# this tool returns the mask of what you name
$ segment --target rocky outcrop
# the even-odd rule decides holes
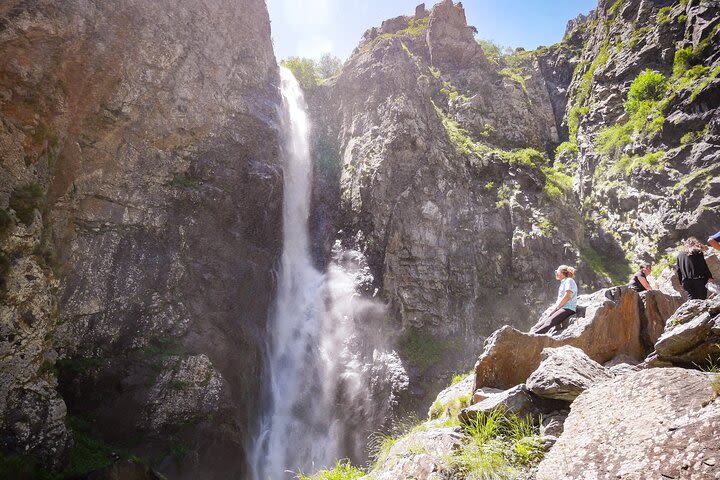
[[[259,402],[265,321],[274,290],[273,269],[280,247],[281,181],[277,136],[277,72],[265,4],[255,0],[208,2],[52,2],[11,2],[0,10],[0,51],[7,60],[0,68],[0,211],[3,282],[0,401],[2,449],[33,454],[58,469],[72,442],[64,427],[65,403],[71,415],[90,414],[105,441],[134,439],[137,454],[150,442],[164,459],[174,438],[183,438],[194,464],[173,472],[175,462],[165,462],[163,468],[177,478],[244,476],[243,445]],[[57,371],[63,402],[55,391]]]
[[[708,300],[688,300],[673,316],[668,319],[666,329],[655,345],[655,352],[648,358],[653,361],[668,362],[680,366],[686,366],[709,367],[720,362],[720,299],[716,296]]]
[[[448,471],[447,459],[454,451],[458,450],[467,439],[466,435],[458,432],[453,428],[437,428],[428,430],[420,429],[409,434],[393,444],[387,452],[380,458],[371,474],[365,478],[369,480],[394,480],[399,478],[434,479],[444,478],[442,474]]]
[[[546,349],[541,353],[542,361],[537,369],[531,374],[526,383],[527,389],[534,394],[542,397],[572,402],[580,393],[594,385],[614,377],[611,373],[601,365],[593,361],[580,349],[569,346]]]
[[[674,368],[642,370],[586,390],[573,403],[562,434],[539,466],[537,480],[551,479],[632,478],[714,478],[717,474],[717,452],[720,447],[717,428],[720,417],[720,407],[716,375]]]
[[[578,302],[580,315],[571,317],[566,328],[555,335],[537,335],[521,332],[509,326],[501,327],[486,340],[484,349],[475,366],[476,377],[475,389],[483,387],[509,388],[525,382],[541,363],[543,349],[556,348],[567,345],[580,349],[593,361],[603,364],[620,355],[624,355],[639,361],[645,357],[646,351],[642,341],[641,299],[637,293],[626,287],[616,287],[599,291],[591,295],[580,295]],[[645,298],[666,298],[665,294],[656,291],[647,293]],[[663,317],[655,317],[654,321],[664,322]],[[679,303],[679,298],[674,300],[669,296],[668,301]],[[516,355],[521,350],[523,355]]]

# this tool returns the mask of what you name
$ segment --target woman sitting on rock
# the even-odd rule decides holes
[[[575,268],[565,265],[560,265],[555,272],[556,279],[561,281],[558,291],[558,295],[556,303],[548,315],[540,320],[536,325],[531,328],[530,333],[539,334],[545,334],[552,328],[560,324],[566,319],[576,313],[578,288],[574,280]]]
[[[707,299],[708,291],[706,285],[709,282],[715,282],[704,257],[704,252],[708,247],[703,244],[695,237],[689,237],[684,243],[684,250],[678,254],[677,261],[677,272],[678,278],[684,290],[688,293],[689,299],[698,299],[703,300]]]

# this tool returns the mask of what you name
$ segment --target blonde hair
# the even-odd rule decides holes
[[[576,269],[573,267],[566,265],[561,265],[556,269],[567,278],[573,278],[575,275]]]
[[[695,237],[690,237],[684,241],[684,250],[686,254],[691,255],[699,253],[704,252],[708,247],[702,243]]]

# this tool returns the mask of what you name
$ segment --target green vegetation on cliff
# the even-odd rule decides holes
[[[631,143],[634,137],[653,136],[660,130],[665,120],[661,102],[668,88],[668,82],[663,74],[648,69],[636,77],[630,88],[625,106],[625,110],[629,117],[628,121],[603,128],[599,133],[595,141],[597,149],[602,153],[612,158],[617,158],[625,146]],[[648,162],[633,162],[626,158],[624,164],[642,167],[648,164]],[[625,167],[617,169],[621,171],[627,171]]]
[[[342,63],[340,59],[329,54],[325,54],[317,61],[311,58],[297,57],[290,57],[280,62],[280,65],[285,67],[292,71],[293,74],[303,89],[308,90],[312,89],[338,74],[342,67]]]

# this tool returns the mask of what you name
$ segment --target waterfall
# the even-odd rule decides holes
[[[312,174],[312,166],[308,142],[309,125],[303,93],[297,81],[288,69],[281,67],[281,86],[284,108],[283,129],[285,138],[283,151],[284,163],[283,247],[276,302],[271,323],[269,362],[271,405],[266,417],[264,430],[256,443],[255,478],[261,480],[286,478],[286,471],[311,470],[317,465],[326,465],[335,455],[334,447],[329,443],[328,407],[325,400],[320,349],[320,332],[322,325],[322,301],[323,275],[314,268],[310,256],[308,227]]]
[[[385,310],[383,303],[357,295],[358,278],[372,280],[362,253],[335,248],[333,261],[325,274],[320,272],[312,264],[308,228],[313,168],[308,141],[309,123],[302,90],[291,72],[281,67],[281,88],[284,108],[283,123],[284,196],[283,201],[283,247],[276,300],[268,331],[269,342],[267,366],[269,372],[268,399],[261,427],[252,441],[250,458],[253,480],[279,480],[293,478],[296,472],[312,473],[344,457],[365,458],[368,431],[382,422],[393,406],[395,392],[407,387],[407,377],[396,354],[376,347],[382,343],[376,325],[384,320]]]

